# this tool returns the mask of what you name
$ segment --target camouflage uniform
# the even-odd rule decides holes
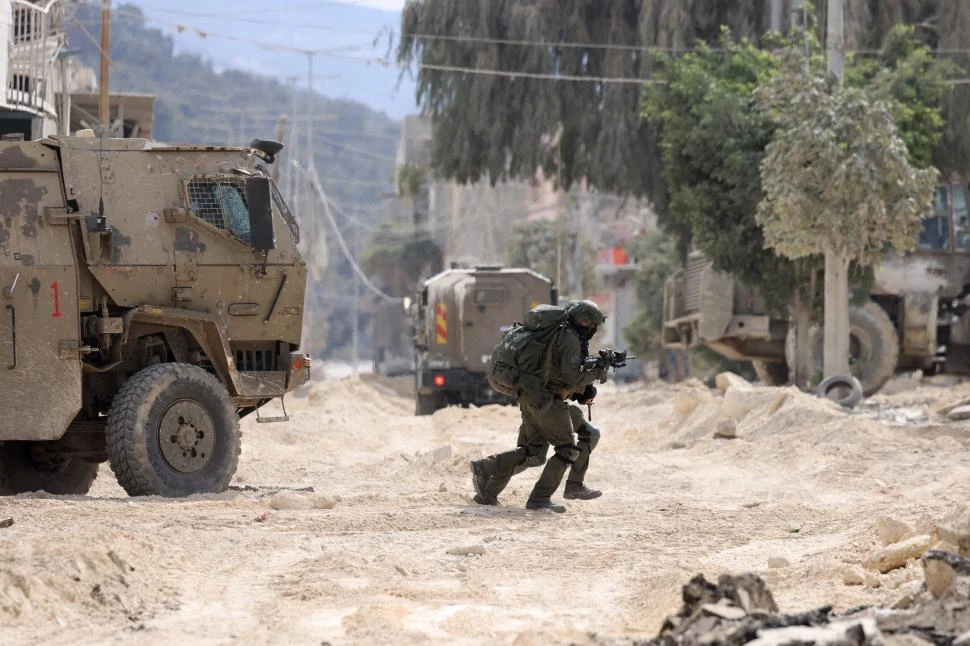
[[[601,432],[584,419],[582,409],[564,401],[574,393],[581,393],[596,380],[605,381],[606,369],[583,372],[582,362],[587,354],[587,343],[573,326],[567,325],[555,341],[549,361],[550,376],[546,388],[554,394],[552,405],[545,410],[538,409],[524,397],[519,403],[522,422],[519,431],[518,446],[513,450],[493,455],[471,464],[478,491],[475,501],[481,504],[497,504],[497,497],[507,485],[512,476],[528,467],[541,465],[545,461],[545,466],[529,498],[529,507],[548,507],[552,495],[558,488],[568,467],[570,472],[567,482],[567,496],[570,488],[585,491],[588,495],[576,495],[577,499],[597,497],[600,493],[585,488],[583,481],[589,462],[589,456],[599,440]],[[550,444],[553,448],[553,456],[546,462],[545,457]]]

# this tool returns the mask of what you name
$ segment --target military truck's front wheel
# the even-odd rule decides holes
[[[8,442],[0,445],[0,495],[9,495],[37,491],[43,491],[54,494],[66,495],[70,494],[81,495],[86,494],[97,475],[99,465],[76,457],[68,457],[48,454],[44,451],[42,443],[30,442]]]
[[[122,487],[131,495],[155,495],[178,497],[199,493],[224,491],[236,470],[241,443],[238,418],[234,404],[225,388],[215,377],[198,367],[185,364],[169,363],[146,367],[128,380],[114,398],[107,425],[107,450],[111,467]]]

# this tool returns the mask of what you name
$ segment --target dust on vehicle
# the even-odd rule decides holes
[[[480,266],[472,268],[452,268],[425,280],[419,298],[410,306],[415,322],[415,386],[417,415],[427,415],[447,405],[510,403],[507,398],[491,389],[485,378],[485,369],[492,352],[504,329],[539,304],[558,302],[558,293],[551,280],[529,269]]]
[[[937,187],[933,214],[925,219],[915,253],[889,256],[875,268],[868,302],[850,308],[850,364],[853,375],[859,379],[867,396],[876,392],[896,373],[919,369],[927,373],[970,374],[970,213],[966,186],[959,178]],[[664,345],[672,350],[704,345],[732,360],[750,360],[761,379],[772,386],[787,383],[794,354],[794,339],[786,319],[771,316],[755,290],[726,275],[715,271],[701,253],[691,253],[685,270],[672,277],[665,286],[664,309]],[[823,330],[815,326],[811,332],[810,345],[815,372],[822,373]]]
[[[300,352],[306,268],[297,247],[300,229],[265,169],[282,147],[279,143],[255,140],[250,149],[161,145],[142,140],[54,137],[37,141],[0,141],[0,389],[6,398],[0,425],[0,494],[40,490],[63,494],[86,494],[102,462],[107,461],[128,494],[176,496],[225,490],[235,471],[240,450],[239,419],[308,381],[310,359]]]

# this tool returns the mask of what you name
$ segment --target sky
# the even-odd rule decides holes
[[[147,24],[173,36],[176,50],[198,53],[211,60],[218,69],[239,68],[307,86],[308,55],[284,50],[290,48],[327,51],[312,55],[314,89],[324,95],[359,101],[396,119],[416,111],[413,83],[408,76],[401,80],[399,68],[384,64],[391,46],[396,46],[403,0],[275,0],[271,3],[261,0],[127,0],[141,8],[148,19]],[[124,0],[116,0],[112,5],[114,11],[123,11]]]

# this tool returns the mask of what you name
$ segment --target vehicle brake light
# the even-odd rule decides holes
[[[294,370],[302,370],[305,364],[304,359],[300,357],[295,357],[292,364]]]
[[[433,377],[433,382],[436,387],[442,387],[446,384],[445,375],[438,374]]]

